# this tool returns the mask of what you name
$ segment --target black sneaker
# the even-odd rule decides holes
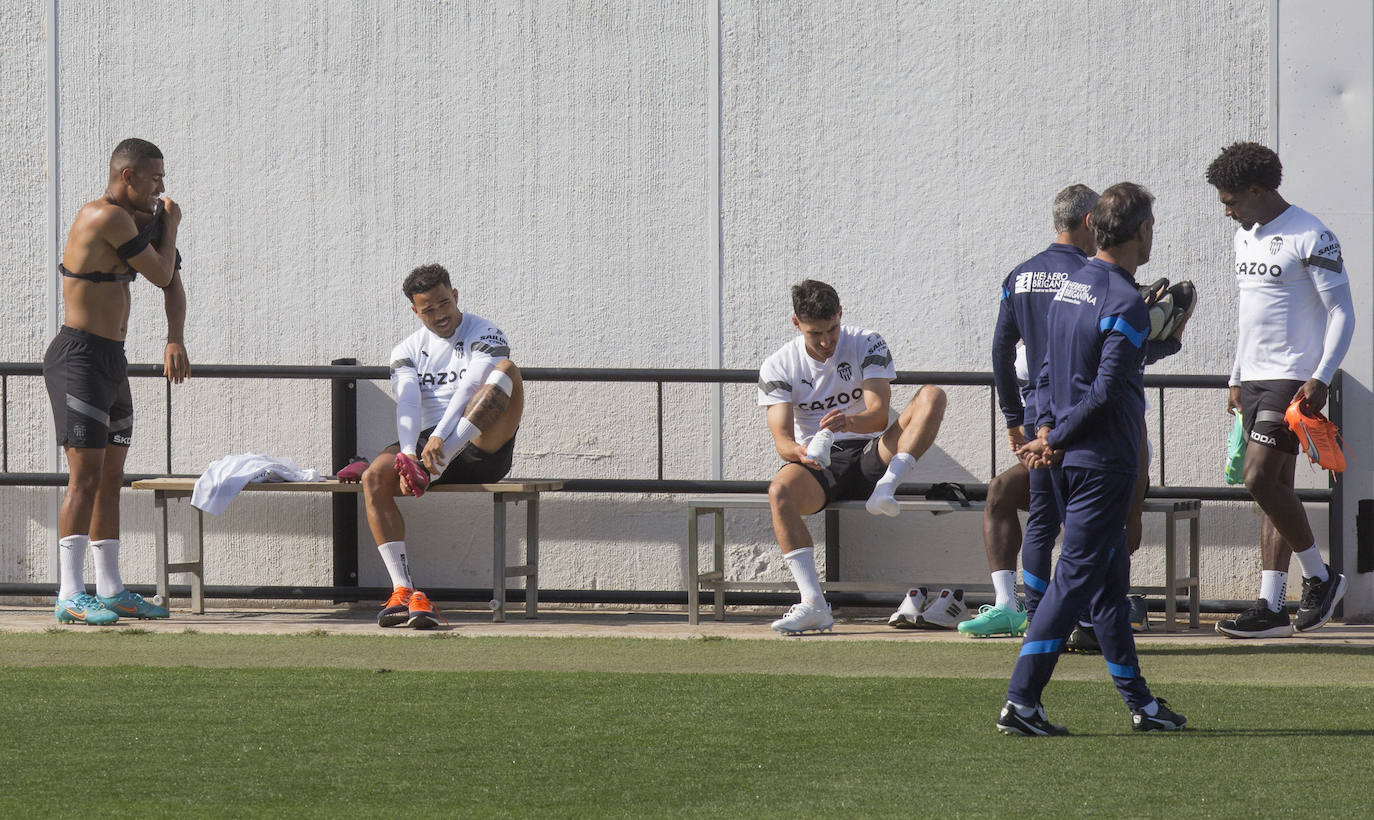
[[[1143,710],[1132,710],[1132,727],[1134,731],[1150,732],[1163,731],[1177,731],[1183,729],[1187,721],[1185,717],[1169,709],[1166,701],[1162,698],[1157,698],[1158,710],[1156,715],[1152,716],[1147,715]]]
[[[997,729],[1004,734],[1030,737],[1049,736],[1062,736],[1070,734],[1066,727],[1049,723],[1043,707],[1038,703],[1030,717],[1021,716],[1011,702],[1007,701],[1002,709],[996,722]]]
[[[1304,578],[1302,598],[1294,620],[1294,628],[1300,632],[1312,631],[1319,628],[1328,622],[1346,589],[1346,580],[1343,574],[1336,573],[1327,565],[1328,580],[1324,582],[1311,578]]]
[[[1258,598],[1254,606],[1242,612],[1235,619],[1221,619],[1216,625],[1216,632],[1232,638],[1253,638],[1286,637],[1291,636],[1292,630],[1287,613],[1282,609],[1277,612],[1270,610],[1266,599]]]
[[[1072,653],[1087,654],[1101,654],[1101,648],[1092,626],[1084,626],[1080,624],[1076,626],[1065,643],[1065,650]]]
[[[1127,597],[1129,602],[1129,617],[1132,631],[1137,633],[1150,631],[1150,626],[1148,605],[1144,595],[1132,595]]]

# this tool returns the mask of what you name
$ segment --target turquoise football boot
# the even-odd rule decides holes
[[[88,593],[82,592],[69,598],[57,601],[55,608],[55,614],[58,622],[66,624],[78,623],[92,625],[107,625],[116,623],[119,619],[119,614],[105,607],[101,601]]]
[[[167,619],[170,613],[167,608],[147,602],[142,596],[125,589],[114,596],[101,596],[98,600],[108,609],[114,612],[121,617],[141,619]]]

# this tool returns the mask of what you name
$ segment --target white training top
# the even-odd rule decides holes
[[[793,403],[795,441],[805,444],[819,431],[819,422],[830,410],[841,409],[850,414],[865,410],[862,383],[868,379],[894,379],[896,372],[886,342],[878,333],[842,325],[834,354],[824,362],[817,361],[806,352],[804,337],[799,335],[766,359],[761,368],[757,402],[763,406]],[[874,438],[882,434],[846,432],[835,433],[835,440]]]
[[[414,456],[417,435],[426,427],[437,427],[432,435],[446,439],[462,416],[468,402],[497,363],[509,357],[509,346],[505,336],[494,324],[472,313],[464,313],[459,326],[449,338],[441,338],[423,326],[392,349],[390,367],[392,387],[397,399],[397,420],[398,440],[403,452]]]
[[[1292,204],[1282,214],[1265,224],[1237,230],[1234,240],[1236,281],[1239,287],[1239,330],[1237,352],[1230,383],[1275,379],[1306,381],[1315,375],[1328,383],[1345,350],[1332,350],[1325,361],[1328,307],[1335,289],[1350,287],[1338,239],[1315,216]]]

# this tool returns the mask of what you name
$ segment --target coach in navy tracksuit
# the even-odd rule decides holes
[[[1089,217],[1099,249],[1097,256],[1068,277],[1049,308],[1045,359],[1036,388],[1038,436],[1021,450],[1031,468],[1050,467],[1056,498],[1061,506],[1064,530],[1059,562],[1025,638],[997,725],[1004,733],[1026,735],[1066,735],[1066,728],[1049,723],[1040,700],[1065,641],[1084,605],[1090,603],[1093,622],[1110,674],[1132,713],[1134,729],[1146,731],[1181,729],[1186,720],[1151,695],[1140,670],[1128,616],[1129,556],[1126,546],[1125,525],[1136,477],[1138,455],[1144,421],[1143,360],[1149,317],[1133,278],[1137,268],[1148,260],[1153,238],[1152,196],[1138,184],[1122,183],[1105,190]]]
[[[1016,268],[1004,279],[999,312],[993,336],[993,373],[999,399],[1014,448],[1025,445],[1024,434],[1033,434],[1038,417],[1033,394],[1045,356],[1047,315],[1054,296],[1070,274],[1083,266],[1096,245],[1082,222],[1099,197],[1093,190],[1082,184],[1066,187],[1055,198],[1055,228],[1059,231],[1056,242]],[[1053,548],[1060,529],[1060,512],[1055,504],[1049,471],[1036,469],[1029,474],[1028,516],[1021,548],[1021,556],[1027,614],[1033,616],[1049,583]],[[1015,376],[1016,341],[1025,341],[1028,388],[1022,395]],[[1015,571],[1015,553],[1010,556],[1009,568]]]

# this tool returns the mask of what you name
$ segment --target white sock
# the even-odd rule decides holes
[[[459,420],[453,432],[444,442],[444,453],[446,462],[460,453],[467,444],[483,432],[465,417]]]
[[[405,551],[405,541],[393,541],[378,545],[378,550],[382,557],[390,576],[393,587],[404,587],[410,589],[415,589],[409,574]]]
[[[783,555],[796,582],[803,601],[822,608],[825,604],[825,600],[814,562],[814,551],[812,547],[791,550]]]
[[[1288,573],[1276,570],[1262,570],[1262,576],[1260,597],[1266,600],[1271,611],[1276,612],[1281,610],[1286,600],[1286,585]]]
[[[899,485],[916,463],[915,457],[908,453],[899,453],[893,456],[884,475],[877,484],[874,491],[875,495],[880,491],[889,496],[894,495]]]
[[[1329,578],[1325,564],[1315,543],[1301,552],[1293,553],[1300,563],[1302,575],[1306,578],[1314,577],[1319,581],[1325,582]]]
[[[124,591],[125,587],[121,579],[119,569],[119,552],[120,542],[118,538],[90,541],[95,569],[97,596],[111,597]]]
[[[1004,609],[1015,609],[1016,597],[1015,570],[999,570],[990,573],[995,591],[995,605]]]
[[[65,600],[85,592],[83,574],[85,555],[89,540],[89,535],[71,535],[59,539],[59,565],[61,582],[58,594],[58,601]]]
[[[902,480],[915,464],[915,458],[908,453],[899,453],[892,458],[884,475],[877,483],[865,505],[870,514],[897,517],[901,511],[894,495]]]

